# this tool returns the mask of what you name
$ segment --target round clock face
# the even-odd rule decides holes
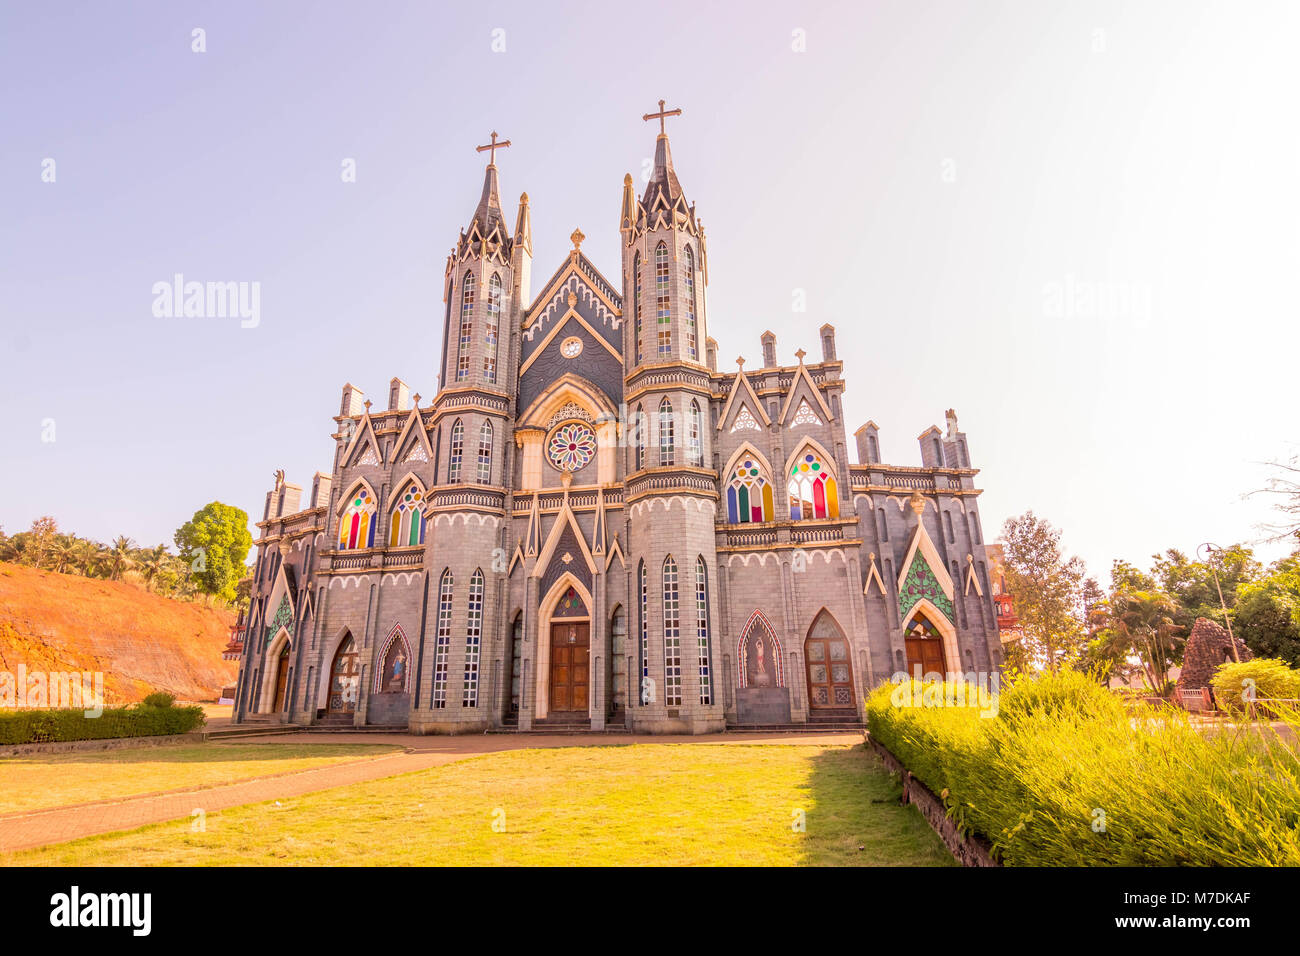
[[[562,343],[560,347],[562,355],[570,359],[578,356],[583,351],[583,344],[581,339],[575,336],[565,339]]]
[[[596,439],[594,431],[587,424],[579,422],[570,422],[562,425],[553,433],[548,443],[548,459],[558,470],[575,472],[586,466],[593,459],[596,449]]]

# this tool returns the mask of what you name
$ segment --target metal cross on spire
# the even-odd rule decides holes
[[[661,127],[660,136],[666,135],[665,118],[671,116],[678,116],[682,114],[682,110],[680,108],[669,110],[665,110],[665,99],[658,100],[659,112],[644,114],[642,120],[647,121],[657,118],[660,122]]]
[[[512,143],[508,140],[498,143],[498,135],[496,131],[492,131],[491,136],[491,141],[489,144],[476,146],[476,151],[481,152],[486,151],[490,151],[490,165],[495,165],[495,149],[509,147]]]

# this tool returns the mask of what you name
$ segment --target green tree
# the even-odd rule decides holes
[[[135,542],[127,536],[118,536],[108,550],[108,567],[110,580],[119,581],[124,572],[134,566],[135,560],[133,553],[135,549]]]
[[[148,587],[153,588],[161,581],[170,564],[169,556],[166,544],[160,544],[155,547],[142,552],[139,562],[141,573]]]
[[[1160,590],[1173,599],[1177,606],[1175,617],[1181,627],[1189,630],[1197,617],[1206,617],[1222,625],[1226,624],[1215,579],[1216,569],[1218,574],[1218,585],[1222,587],[1223,601],[1231,614],[1239,587],[1256,579],[1261,571],[1259,563],[1254,559],[1252,550],[1239,543],[1212,555],[1209,559],[1215,564],[1191,560],[1181,551],[1169,549],[1162,555],[1153,555],[1152,574]],[[1142,588],[1139,590],[1154,590],[1158,588]]]
[[[175,541],[181,556],[191,571],[191,580],[201,591],[228,603],[235,600],[237,583],[246,572],[244,563],[252,543],[246,511],[215,501],[200,510],[175,533]]]
[[[1235,590],[1234,631],[1258,657],[1279,658],[1294,666],[1300,666],[1300,551],[1275,563],[1266,574],[1254,581],[1239,585]]]
[[[40,568],[58,532],[57,524],[53,516],[43,516],[34,520],[29,533],[31,542],[34,566]]]
[[[1027,510],[1023,515],[1007,519],[1001,532],[1004,554],[1004,572],[1008,592],[1013,595],[1023,636],[1008,646],[1008,661],[1024,670],[1043,669],[1053,673],[1081,658],[1087,643],[1087,632],[1085,627],[1084,588],[1085,569],[1081,558],[1064,556],[1060,541],[1062,532]]]

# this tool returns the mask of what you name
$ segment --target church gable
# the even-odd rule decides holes
[[[548,298],[539,298],[540,309],[535,306],[522,337],[518,400],[520,408],[527,408],[554,382],[566,375],[576,375],[597,387],[615,408],[620,403],[623,387],[623,364],[621,348],[621,321],[613,304],[585,274],[571,261],[558,278]]]

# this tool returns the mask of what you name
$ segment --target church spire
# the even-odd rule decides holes
[[[528,194],[524,192],[520,197],[514,239],[515,246],[521,246],[531,254],[531,220]]]
[[[490,236],[494,226],[499,226],[504,234],[506,228],[504,215],[501,206],[499,192],[498,171],[495,162],[495,149],[509,147],[512,143],[508,140],[498,142],[498,132],[492,131],[490,144],[475,147],[478,152],[489,151],[490,155],[489,163],[485,171],[484,185],[479,203],[475,211],[471,226],[477,224],[481,235],[485,237]]]
[[[653,169],[642,201],[647,210],[654,210],[658,196],[662,195],[671,209],[679,199],[684,202],[682,190],[674,169],[666,130],[665,121],[667,117],[681,115],[682,109],[665,110],[665,101],[660,99],[658,112],[643,114],[643,120],[648,121],[658,118],[661,128],[657,137]]]

